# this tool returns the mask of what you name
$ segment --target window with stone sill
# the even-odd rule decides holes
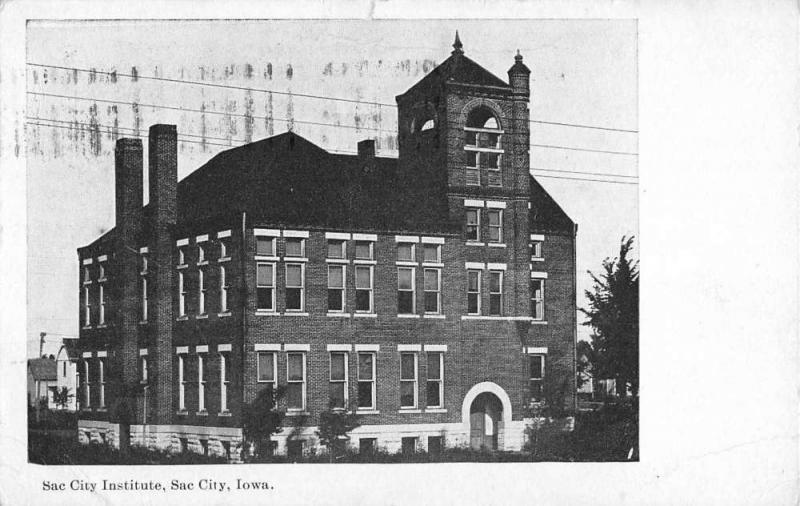
[[[256,236],[256,255],[261,256],[267,256],[272,257],[276,256],[276,249],[275,247],[276,241],[274,237],[260,236]]]

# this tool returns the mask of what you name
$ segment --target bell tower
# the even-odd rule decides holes
[[[530,197],[529,124],[530,72],[518,50],[508,74],[508,82],[499,78],[467,56],[457,31],[451,55],[426,76],[397,98],[399,133],[399,166],[404,182],[426,197],[425,202],[442,202],[454,228],[462,231],[468,261],[505,265],[507,269],[502,282],[505,295],[503,315],[523,316],[529,313],[529,202]]]

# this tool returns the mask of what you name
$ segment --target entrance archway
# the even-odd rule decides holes
[[[502,422],[502,405],[497,396],[491,393],[485,392],[478,395],[471,404],[470,411],[470,448],[477,450],[483,449],[494,450],[498,450],[498,440],[500,425]]]
[[[491,382],[483,382],[473,386],[466,394],[462,406],[462,422],[472,448],[503,449],[503,428],[508,426],[512,418],[511,402],[506,392],[498,384]]]

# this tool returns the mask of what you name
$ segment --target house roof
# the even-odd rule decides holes
[[[56,381],[57,365],[55,360],[44,358],[28,359],[28,368],[34,380],[45,381]]]
[[[65,338],[62,345],[59,350],[56,356],[56,361],[67,360],[74,360],[80,357],[80,351],[77,346],[77,339],[67,339]]]

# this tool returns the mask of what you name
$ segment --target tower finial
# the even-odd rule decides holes
[[[463,45],[460,40],[459,35],[457,30],[456,29],[455,40],[453,44],[454,51],[453,49],[452,54],[463,54]]]
[[[522,62],[523,58],[521,54],[519,49],[517,49],[517,52],[515,56],[515,61],[518,62]]]

